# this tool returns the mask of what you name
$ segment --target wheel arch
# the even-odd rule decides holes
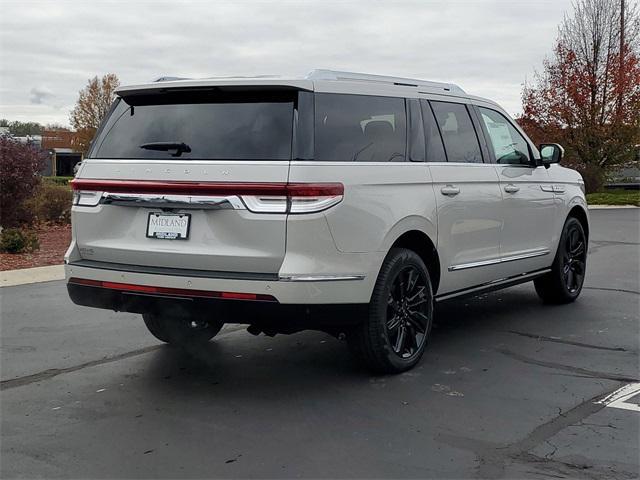
[[[411,250],[418,254],[427,267],[433,290],[434,296],[438,289],[441,274],[440,261],[438,253],[434,243],[427,234],[420,230],[408,230],[401,234],[393,243],[390,248],[406,248]]]
[[[588,242],[589,236],[589,227],[588,214],[582,206],[574,205],[570,210],[566,218],[572,217],[577,219],[581,224],[585,233]]]

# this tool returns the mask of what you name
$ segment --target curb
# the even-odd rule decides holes
[[[24,269],[12,270],[4,271],[0,271],[0,287],[16,286],[19,285],[44,282],[56,280],[61,280],[65,278],[64,265],[55,265],[51,266],[39,267]]]
[[[616,209],[636,209],[640,208],[640,207],[633,205],[588,205],[588,209],[591,210],[595,210]]]

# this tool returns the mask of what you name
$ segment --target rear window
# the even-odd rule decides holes
[[[380,162],[405,161],[407,137],[405,102],[403,98],[337,94],[315,94],[315,160],[324,161],[365,161]]]
[[[223,93],[212,90],[203,92],[177,92],[149,95],[137,95],[119,99],[97,137],[89,156],[95,158],[119,159],[242,160],[290,160],[291,150],[295,93],[261,92]]]

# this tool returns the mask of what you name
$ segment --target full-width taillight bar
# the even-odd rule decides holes
[[[69,283],[71,284],[102,288],[122,292],[146,294],[150,295],[167,296],[191,298],[210,298],[240,300],[246,300],[278,302],[272,295],[237,292],[213,291],[173,288],[123,283],[79,278],[74,277],[69,279]]]
[[[344,195],[344,186],[340,183],[281,183],[259,182],[211,182],[175,181],[120,180],[75,179],[70,182],[73,191],[98,191],[114,193],[134,193],[202,195],[264,195],[287,196],[327,196]]]
[[[175,181],[124,180],[80,179],[74,179],[70,184],[78,198],[78,204],[88,206],[97,205],[99,200],[95,192],[130,194],[184,195],[195,196],[227,196],[234,195],[240,197],[248,210],[258,213],[315,213],[331,207],[342,200],[345,186],[341,183],[280,183],[258,182],[209,182]]]

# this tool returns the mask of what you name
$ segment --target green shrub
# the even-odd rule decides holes
[[[32,199],[28,203],[35,213],[38,220],[41,221],[57,223],[70,223],[70,213],[73,195],[71,190],[67,186],[57,185],[45,182],[42,182]]]
[[[0,235],[0,250],[4,252],[15,254],[39,249],[39,243],[38,238],[35,232],[14,228],[5,228]]]
[[[42,177],[42,180],[44,184],[56,185],[69,187],[69,181],[70,181],[75,177],[67,176],[45,176],[47,177]]]
[[[21,227],[32,224],[35,220],[34,212],[27,207],[26,203],[40,183],[39,173],[43,168],[45,161],[45,156],[42,151],[31,146],[22,144],[9,137],[0,135],[0,225],[7,228],[16,227]]]

